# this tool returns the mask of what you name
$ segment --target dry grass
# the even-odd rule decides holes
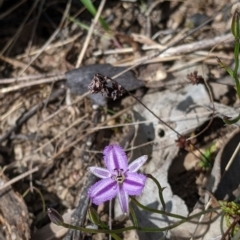
[[[141,76],[149,76],[151,82],[160,69],[166,76],[175,75],[180,69],[199,64],[206,66],[209,72],[200,72],[204,76],[210,76],[212,80],[217,81],[226,73],[216,65],[216,55],[230,65],[233,58],[232,44],[233,40],[230,33],[231,14],[229,9],[222,11],[224,5],[228,4],[228,0],[220,2],[215,0],[203,1],[154,1],[149,5],[144,5],[149,1],[97,1],[98,11],[94,19],[78,1],[32,1],[21,1],[15,5],[5,0],[0,7],[0,47],[0,160],[1,177],[6,175],[8,179],[0,190],[12,185],[13,189],[21,194],[33,186],[40,190],[47,205],[52,205],[62,213],[66,209],[76,208],[80,200],[79,193],[83,194],[81,188],[86,182],[86,170],[89,165],[101,162],[101,149],[111,141],[129,143],[124,146],[128,151],[153,143],[151,142],[136,146],[131,145],[132,137],[129,133],[132,126],[141,127],[142,122],[135,121],[132,114],[132,107],[136,102],[125,96],[123,100],[111,103],[102,108],[94,109],[91,102],[87,97],[89,93],[79,96],[71,95],[65,85],[65,72],[84,65],[109,63],[113,65],[127,67],[120,74],[142,65],[135,73],[142,80]],[[42,229],[49,219],[40,217],[43,211],[39,194],[31,194],[24,197],[30,216],[29,230],[32,234],[35,228]],[[167,88],[173,85],[180,86],[186,79],[175,81],[166,77],[150,84],[151,88]],[[229,85],[229,91],[223,96],[212,96],[213,100],[233,104],[236,99],[228,94],[233,88]],[[100,14],[108,23],[111,31],[105,33],[98,21]],[[201,25],[200,19],[210,19],[208,24]],[[147,72],[147,65],[152,65],[154,70]],[[119,74],[108,77],[118,80]],[[212,134],[208,131],[200,134]],[[70,17],[74,17],[74,21],[70,21]],[[80,28],[80,24],[88,29]],[[206,129],[211,129],[210,123]],[[153,118],[152,123],[158,121]]]

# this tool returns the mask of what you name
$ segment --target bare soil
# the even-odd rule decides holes
[[[116,101],[108,100],[104,106],[94,109],[92,100],[77,94],[72,94],[67,86],[65,73],[78,67],[95,64],[110,64],[116,67],[129,67],[144,57],[157,52],[183,36],[188,31],[198,26],[208,19],[212,19],[199,30],[178,43],[178,47],[188,43],[195,43],[230,33],[231,15],[231,8],[214,15],[230,2],[228,1],[209,0],[201,1],[107,1],[100,16],[105,19],[110,30],[106,32],[98,21],[87,45],[86,51],[82,53],[87,37],[89,29],[93,23],[93,17],[83,6],[80,1],[2,1],[0,3],[0,158],[0,187],[19,176],[20,178],[6,188],[0,190],[0,202],[4,197],[7,188],[13,195],[12,200],[6,201],[4,206],[0,205],[0,239],[13,239],[14,232],[18,239],[34,239],[35,233],[51,222],[45,213],[46,207],[53,207],[62,214],[68,209],[73,209],[84,203],[87,207],[86,190],[97,179],[88,177],[87,168],[91,165],[102,165],[102,149],[111,142],[117,142],[129,149],[135,132],[128,126],[119,126],[133,121],[131,110],[135,100],[126,94]],[[237,101],[233,83],[228,78],[224,80],[226,72],[217,65],[216,56],[231,66],[233,62],[233,42],[225,41],[224,43],[189,52],[185,49],[182,53],[176,53],[168,57],[158,57],[131,71],[136,79],[145,80],[141,86],[131,89],[133,94],[141,99],[148,90],[161,91],[174,85],[190,84],[186,77],[179,82],[168,82],[168,76],[163,79],[157,74],[175,75],[171,69],[179,58],[183,60],[186,68],[195,60],[207,68],[207,74],[204,69],[200,74],[208,76],[209,85],[213,92],[213,100],[228,106],[236,105]],[[169,174],[169,181],[174,193],[183,198],[191,211],[201,195],[210,170],[203,170],[198,167],[199,159],[193,158],[196,163],[194,167],[187,170],[182,166],[189,151],[181,150],[174,161]],[[216,141],[232,130],[224,125],[221,118],[216,118],[206,130],[192,142],[204,151],[212,142]],[[28,220],[20,227],[3,209],[12,209],[18,203],[20,207],[19,221]],[[98,210],[103,220],[108,221],[108,206]],[[86,223],[86,212],[82,212],[77,224]],[[203,126],[193,130],[189,135],[200,132],[210,123],[206,122]],[[89,84],[96,73],[93,66]],[[102,1],[95,1],[94,4],[97,10]],[[98,234],[98,239],[106,239],[105,235]],[[91,239],[91,236],[83,235],[81,239]],[[220,80],[224,81],[222,84],[213,85]],[[180,165],[183,171],[176,171]],[[28,171],[27,177],[22,175]],[[83,53],[83,59],[78,59]]]

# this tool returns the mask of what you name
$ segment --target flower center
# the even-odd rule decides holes
[[[115,169],[113,170],[117,173],[116,174],[112,176],[112,180],[113,178],[118,184],[122,184],[124,182],[125,178],[124,174],[123,173],[123,169]]]

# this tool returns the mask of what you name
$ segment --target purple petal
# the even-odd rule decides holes
[[[135,160],[130,164],[129,163],[128,170],[131,172],[137,172],[142,165],[147,161],[148,157],[147,155],[144,155],[140,157]]]
[[[114,144],[115,145],[110,145],[106,147],[105,148],[103,154],[104,152],[104,158],[105,164],[109,171],[113,173],[116,168],[117,170],[121,169],[124,171],[126,171],[128,167],[128,162],[127,157],[123,149],[118,145]]]
[[[129,198],[127,192],[125,191],[124,190],[121,186],[119,189],[118,196],[118,198],[120,205],[121,208],[123,213],[128,213],[129,204],[128,200]]]
[[[88,192],[88,195],[94,204],[99,205],[104,202],[112,199],[116,196],[119,190],[117,189],[119,189],[118,185],[116,181],[111,179],[112,178],[107,178],[99,181],[92,186],[91,187]]]
[[[123,183],[123,187],[124,191],[126,191],[129,195],[133,195],[137,196],[141,194],[145,185],[146,180],[146,176],[145,176],[142,174],[135,173],[131,172],[127,172],[126,177]]]
[[[94,167],[89,167],[88,169],[91,173],[100,178],[110,178],[111,176],[111,174],[107,169],[99,167],[96,167],[92,166]]]

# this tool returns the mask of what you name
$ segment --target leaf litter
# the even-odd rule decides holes
[[[25,1],[9,11],[13,7],[12,3],[3,2],[0,6],[0,19],[2,28],[0,42],[1,49],[0,62],[0,106],[0,151],[1,179],[5,184],[10,180],[17,179],[11,187],[12,194],[23,194],[31,187],[31,191],[21,201],[23,210],[27,205],[28,223],[24,230],[14,229],[0,230],[7,239],[11,239],[15,231],[23,239],[43,239],[43,230],[50,223],[44,214],[42,200],[35,188],[41,192],[47,206],[53,206],[62,214],[76,207],[73,223],[80,225],[86,223],[86,211],[88,204],[86,193],[89,187],[96,179],[90,178],[86,170],[90,165],[102,164],[102,150],[107,144],[116,142],[126,149],[130,158],[134,159],[144,154],[148,154],[149,160],[143,171],[158,175],[162,185],[167,186],[166,195],[169,199],[173,198],[171,212],[181,208],[184,214],[191,212],[201,197],[205,197],[206,191],[201,190],[206,187],[209,177],[215,177],[215,172],[199,169],[197,153],[188,160],[186,149],[180,150],[176,144],[177,136],[168,128],[160,123],[144,109],[139,109],[135,100],[125,94],[122,98],[113,102],[99,95],[87,95],[87,87],[95,74],[100,73],[110,77],[137,63],[145,62],[115,80],[125,87],[143,101],[148,98],[146,105],[155,111],[153,104],[158,108],[155,113],[172,127],[177,129],[203,151],[214,141],[220,142],[234,131],[238,126],[226,126],[220,122],[223,115],[234,115],[239,107],[232,83],[223,78],[227,75],[217,64],[216,55],[230,65],[233,58],[232,39],[230,34],[231,8],[214,15],[230,2],[212,1],[187,2],[149,1],[144,2],[118,1],[106,2],[101,15],[107,22],[112,32],[107,34],[102,30],[101,25],[97,22],[90,38],[79,69],[74,70],[91,26],[91,16],[80,3],[63,1],[59,3],[52,1],[38,1],[31,6]],[[195,71],[204,77],[213,93],[209,95],[209,90],[202,85],[192,86],[186,76]],[[200,26],[208,18],[210,22],[161,55],[156,53],[183,37],[191,28]],[[104,220],[108,222],[108,204],[97,209]],[[116,204],[113,224],[119,224],[118,208]],[[60,229],[53,233],[49,230],[48,234],[44,239],[54,239]],[[181,228],[168,234],[185,237]],[[72,236],[80,236],[80,234],[70,230],[64,239],[68,239]],[[140,199],[147,204],[152,200],[143,194]],[[201,94],[195,91],[191,97],[189,88],[202,89]],[[32,169],[38,169],[26,177],[20,176]],[[103,239],[107,237],[102,234],[96,234],[95,239]],[[7,207],[11,208],[17,202],[9,202]],[[218,156],[218,161],[227,161],[229,156],[222,159]],[[128,220],[122,220],[120,225],[129,224]],[[10,220],[3,214],[6,226]],[[140,239],[144,239],[143,233],[136,233]],[[196,138],[190,139],[197,133],[202,133]],[[156,56],[145,61],[146,56]],[[214,120],[208,125],[214,112]],[[223,149],[222,144],[216,149]],[[141,220],[145,218],[138,213]],[[74,16],[71,21],[68,16]],[[89,69],[87,75],[84,69]],[[74,79],[72,74],[78,74]],[[167,112],[162,115],[162,109]],[[156,239],[154,233],[151,239]],[[90,99],[97,96],[94,101]]]

